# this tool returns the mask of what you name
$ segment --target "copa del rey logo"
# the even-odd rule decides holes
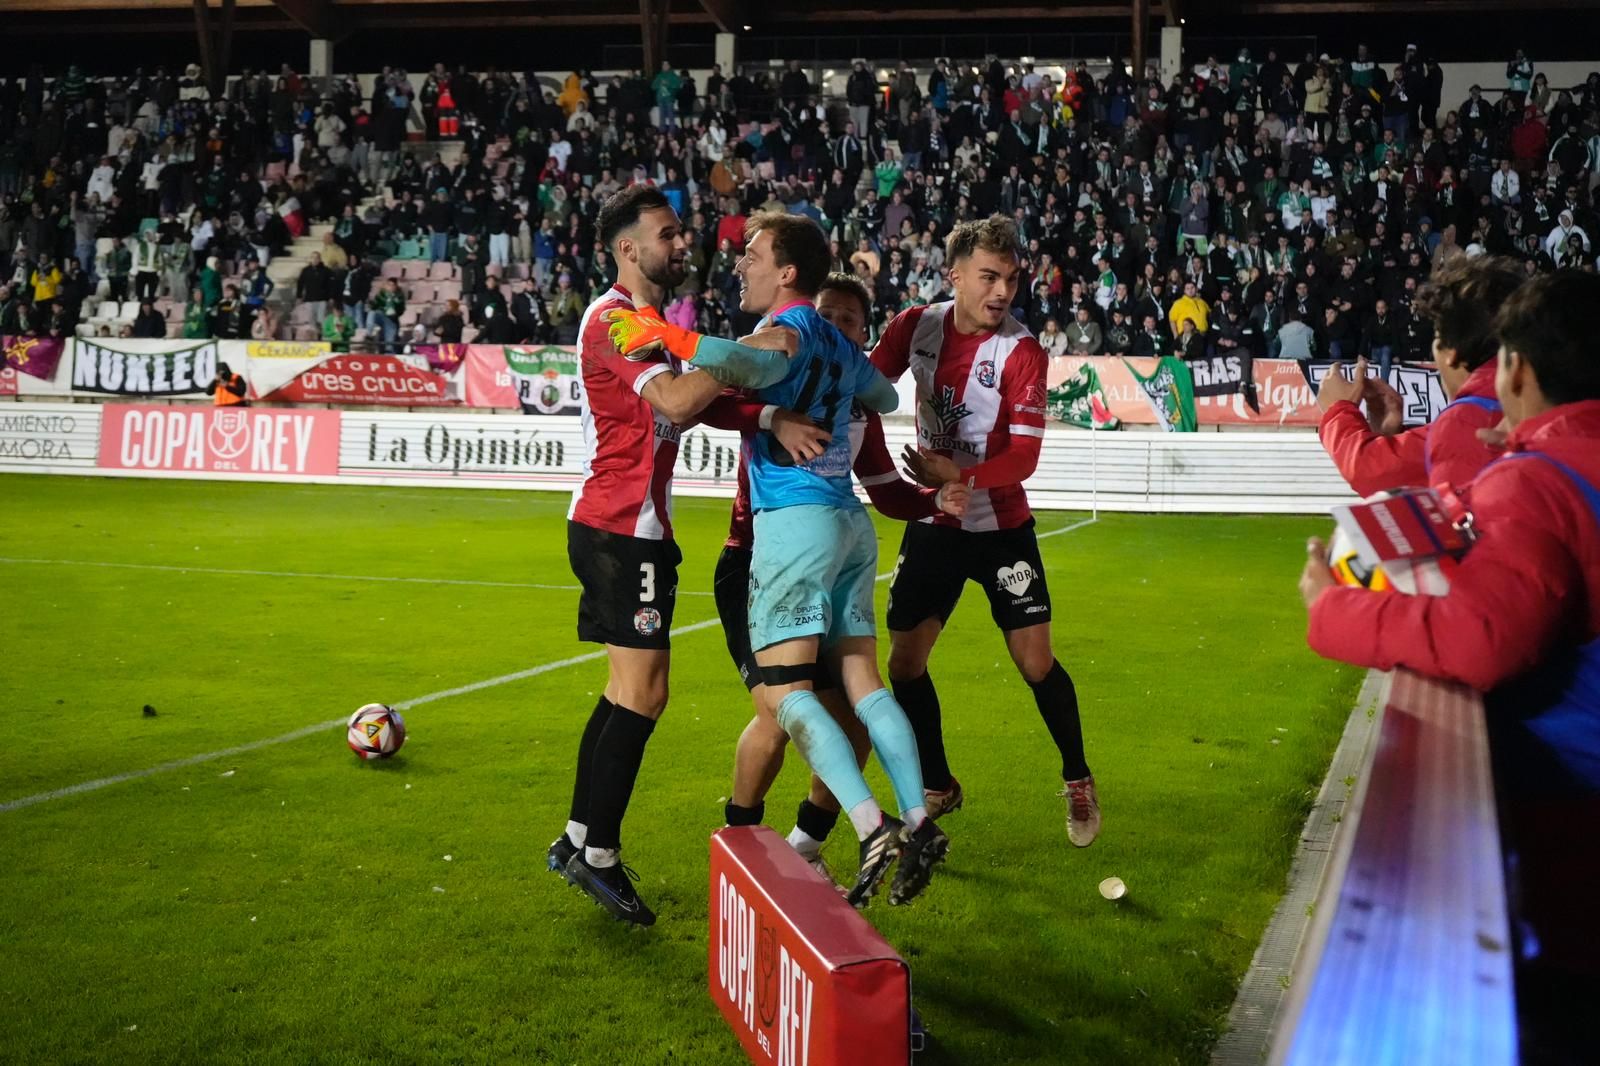
[[[340,415],[338,411],[243,408],[164,407],[151,405],[107,405],[103,418],[98,465],[110,469],[312,476],[337,474]]]
[[[739,886],[724,875],[718,877],[715,936],[717,940],[717,988],[761,1047],[780,1066],[808,1066],[810,1058],[815,985],[761,910],[746,898]]]

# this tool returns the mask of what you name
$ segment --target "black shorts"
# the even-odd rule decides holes
[[[582,641],[642,649],[669,649],[681,552],[674,541],[644,539],[604,531],[570,520],[568,524],[568,554],[571,567],[582,588],[578,613],[578,637]]]
[[[919,522],[907,524],[891,580],[887,621],[891,631],[909,631],[931,617],[947,623],[957,604],[967,580],[977,581],[986,590],[993,619],[1003,632],[1051,621],[1051,603],[1032,519],[1014,529],[977,532]]]
[[[714,598],[729,654],[747,689],[753,690],[761,681],[761,673],[750,646],[748,624],[749,582],[752,554],[750,549],[725,546],[718,559],[714,574]],[[820,663],[812,686],[816,692],[839,687],[833,673],[825,663]]]

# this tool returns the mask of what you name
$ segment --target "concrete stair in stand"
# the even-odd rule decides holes
[[[324,235],[333,230],[333,224],[324,222],[311,224],[306,235],[295,239],[286,254],[273,260],[266,270],[275,287],[274,294],[268,302],[276,319],[279,339],[294,339],[294,328],[290,323],[295,301],[294,292],[300,273],[309,263],[311,253],[321,251]],[[461,141],[443,142],[415,142],[407,144],[401,151],[412,153],[424,167],[437,152],[452,167],[459,163],[463,150]],[[374,204],[385,204],[385,194],[380,190],[357,204],[357,215],[362,216]],[[321,324],[317,323],[319,340]]]

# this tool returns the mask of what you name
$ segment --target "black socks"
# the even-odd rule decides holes
[[[808,799],[801,801],[796,816],[796,827],[808,836],[819,842],[825,841],[839,819],[839,812],[826,810],[817,806]]]
[[[951,775],[947,762],[942,735],[941,712],[937,694],[930,675],[925,672],[921,677],[906,681],[890,680],[893,695],[906,714],[915,735],[925,789],[932,791],[944,791],[950,787]]]
[[[1077,696],[1072,680],[1058,661],[1054,661],[1051,669],[1041,681],[1031,685],[1039,711],[1062,757],[1062,775],[1064,780],[1077,780],[1091,775],[1085,758]],[[919,731],[918,738],[920,746],[921,736]]]
[[[748,807],[736,805],[730,801],[725,806],[725,824],[730,827],[743,826],[752,826],[761,824],[764,817],[764,802]]]
[[[599,736],[594,748],[586,846],[593,849],[616,849],[620,847],[620,826],[627,808],[646,746],[656,722],[621,706],[615,706]]]
[[[587,825],[594,750],[602,731],[615,706],[602,694],[584,729],[579,747],[572,801],[569,817],[572,822]]]

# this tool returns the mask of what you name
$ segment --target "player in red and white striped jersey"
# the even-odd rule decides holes
[[[638,897],[619,858],[621,825],[647,742],[666,704],[670,635],[681,554],[671,536],[670,485],[681,429],[722,391],[709,373],[683,373],[664,352],[634,362],[618,354],[608,334],[607,311],[659,305],[666,291],[685,279],[686,246],[678,217],[664,195],[652,186],[631,186],[608,199],[597,218],[598,235],[618,266],[618,282],[587,309],[580,328],[580,357],[583,382],[584,478],[574,495],[568,522],[569,560],[582,588],[578,622],[579,639],[605,644],[609,669],[607,684],[584,729],[579,747],[571,812],[566,830],[549,848],[548,863],[620,920],[649,925],[655,917]]]
[[[871,356],[875,365],[893,381],[909,370],[917,385],[918,450],[907,452],[907,464],[926,485],[962,479],[973,491],[963,518],[940,516],[907,525],[891,584],[888,617],[891,639],[889,671],[894,694],[915,728],[929,810],[935,816],[958,808],[965,798],[945,759],[937,694],[926,669],[930,653],[969,579],[985,587],[991,612],[1061,754],[1069,841],[1085,847],[1099,834],[1100,812],[1093,778],[1085,760],[1076,690],[1051,647],[1051,603],[1023,481],[1035,471],[1044,434],[1046,356],[1036,339],[1010,313],[1020,275],[1020,247],[1014,223],[1002,216],[957,225],[947,239],[946,264],[955,294],[953,301],[903,311],[890,325]]]

